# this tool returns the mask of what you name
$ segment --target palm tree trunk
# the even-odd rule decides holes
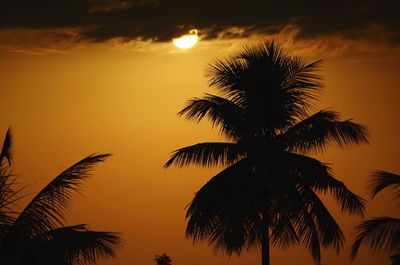
[[[262,230],[261,247],[262,261],[262,265],[270,265],[270,252],[269,243],[270,239],[269,230],[269,223],[268,218],[264,218],[266,219],[264,223],[264,225],[261,230]]]

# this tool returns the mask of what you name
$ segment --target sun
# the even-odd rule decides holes
[[[173,44],[177,47],[183,49],[188,49],[192,47],[196,44],[198,40],[198,36],[196,28],[192,30],[190,30],[189,33],[182,36],[181,37],[172,39]]]

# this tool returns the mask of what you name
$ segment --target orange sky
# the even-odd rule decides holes
[[[61,171],[88,154],[110,152],[114,157],[98,167],[84,189],[83,196],[76,195],[68,216],[68,224],[88,223],[92,229],[121,232],[126,242],[118,258],[102,261],[99,265],[152,265],[154,255],[166,252],[171,256],[174,265],[231,265],[258,264],[260,257],[255,251],[244,252],[242,256],[229,258],[213,252],[206,243],[194,246],[184,237],[185,225],[185,208],[195,192],[217,171],[197,168],[167,169],[162,168],[172,151],[180,147],[208,140],[218,140],[218,134],[205,122],[198,125],[175,115],[188,99],[212,91],[207,87],[204,72],[205,66],[214,59],[225,57],[252,40],[241,39],[226,41],[204,41],[187,51],[179,50],[170,43],[157,44],[141,43],[122,44],[114,43],[96,44],[58,50],[17,49],[0,51],[0,134],[4,135],[8,125],[12,126],[15,142],[15,169],[21,183],[30,184],[29,191],[37,191]],[[318,105],[322,108],[331,107],[339,111],[343,118],[351,118],[370,127],[370,145],[353,147],[348,150],[333,150],[318,156],[322,161],[332,163],[336,177],[342,180],[356,193],[367,199],[366,179],[373,170],[382,169],[400,173],[400,129],[398,123],[400,115],[398,74],[400,70],[399,52],[395,48],[370,46],[358,42],[349,47],[340,42],[335,49],[323,42],[320,46],[302,42],[293,43],[282,37],[281,42],[292,52],[302,55],[311,60],[321,57],[325,61],[323,73],[326,88]],[[349,246],[353,226],[359,219],[342,215],[328,198],[327,203],[344,230],[347,240],[345,248],[339,255],[324,251],[322,264],[330,265],[349,264]],[[282,252],[273,248],[271,260],[274,265],[294,264],[310,265],[313,261],[302,247]],[[396,214],[398,208],[391,204],[389,197],[382,194],[368,206],[367,216]],[[363,247],[353,265],[389,264],[387,254],[370,254],[368,249]]]

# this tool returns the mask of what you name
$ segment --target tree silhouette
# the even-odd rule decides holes
[[[159,265],[171,265],[172,263],[172,259],[165,253],[161,255],[156,255],[154,259],[155,262],[156,260],[156,264]]]
[[[88,178],[93,166],[103,161],[111,155],[105,154],[91,155],[83,159],[64,171],[54,179],[35,196],[21,212],[17,213],[14,209],[14,203],[22,197],[21,190],[14,190],[16,178],[11,173],[12,159],[12,139],[10,130],[8,129],[0,156],[0,265],[29,265],[33,264],[50,265],[56,264],[60,265],[93,264],[101,257],[114,257],[116,253],[116,248],[122,243],[122,239],[115,233],[109,232],[90,231],[85,224],[70,226],[63,226],[65,209],[70,203],[73,192],[79,191],[81,184]]]
[[[209,167],[221,166],[226,167],[199,190],[188,207],[186,216],[188,220],[186,235],[197,242],[206,240],[216,248],[230,255],[234,253],[239,255],[244,248],[260,247],[263,265],[270,264],[269,249],[271,244],[284,248],[297,244],[305,245],[316,262],[320,263],[320,247],[331,247],[337,251],[343,246],[344,236],[339,226],[316,194],[318,192],[330,192],[346,213],[363,215],[365,201],[351,192],[344,184],[333,177],[327,165],[307,155],[313,152],[323,151],[330,146],[346,147],[350,144],[367,143],[367,129],[351,120],[340,121],[337,112],[330,110],[322,110],[311,115],[309,109],[313,100],[317,99],[322,87],[321,78],[316,72],[320,69],[321,60],[308,64],[301,58],[288,56],[272,41],[259,46],[245,47],[241,53],[224,61],[218,60],[208,66],[207,71],[210,86],[217,89],[218,95],[208,94],[201,98],[194,98],[177,114],[198,122],[207,117],[213,126],[218,127],[226,142],[213,142],[201,143],[179,149],[175,151],[165,165],[187,166],[191,164]]]
[[[384,250],[386,250],[392,253],[391,259],[393,265],[400,264],[400,219],[386,216],[376,217],[360,222],[356,228],[357,233],[356,234],[351,253],[351,258],[354,259],[358,252],[359,248],[363,242],[367,244],[373,252]],[[391,189],[393,192],[393,198],[399,202],[400,196],[400,176],[386,171],[376,171],[368,184],[372,187],[372,198],[374,198],[377,194],[386,189]]]

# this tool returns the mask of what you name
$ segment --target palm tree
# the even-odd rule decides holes
[[[171,265],[172,263],[172,259],[165,253],[161,254],[163,255],[157,255],[155,256],[154,261],[156,261],[156,265]]]
[[[103,161],[111,155],[105,154],[91,155],[83,159],[64,171],[55,178],[34,197],[22,211],[18,213],[14,210],[14,203],[25,195],[20,195],[22,190],[15,190],[15,177],[11,174],[12,158],[12,139],[10,130],[8,130],[5,139],[0,157],[0,265],[29,265],[33,264],[54,265],[93,264],[101,257],[114,257],[116,253],[116,248],[121,245],[122,240],[118,234],[110,232],[90,231],[85,224],[70,226],[64,226],[64,212],[70,202],[73,192],[79,191],[81,184],[88,178],[93,166]]]
[[[344,236],[339,226],[316,194],[330,192],[346,213],[362,215],[364,208],[364,200],[351,192],[343,183],[333,177],[328,166],[316,159],[307,155],[314,151],[323,151],[327,147],[332,145],[341,147],[367,142],[367,129],[351,120],[340,121],[337,112],[330,110],[322,110],[311,115],[309,109],[313,100],[317,98],[322,87],[321,78],[316,72],[320,69],[321,61],[308,64],[301,58],[288,56],[272,41],[259,46],[245,47],[243,52],[224,61],[218,60],[208,66],[207,71],[210,86],[217,89],[218,95],[208,94],[201,98],[194,98],[177,114],[198,122],[207,117],[213,126],[218,127],[226,141],[201,143],[179,149],[172,154],[165,167],[173,165],[182,167],[192,164],[209,167],[221,166],[225,168],[199,190],[188,207],[186,216],[188,220],[186,235],[195,242],[206,241],[229,255],[238,254],[245,248],[260,247],[263,265],[270,264],[270,244],[285,248],[301,243],[307,247],[316,262],[320,263],[320,247],[331,247],[338,251],[343,246]]]
[[[400,264],[400,219],[386,216],[376,217],[360,222],[356,228],[356,234],[351,253],[351,258],[354,259],[358,252],[359,248],[363,242],[369,245],[370,249],[374,252],[384,250],[386,250],[392,253],[391,259],[393,265]],[[391,189],[393,192],[393,197],[396,201],[400,199],[400,176],[386,171],[378,171],[373,174],[369,184],[372,188],[372,198],[374,198],[377,194],[386,189]]]

